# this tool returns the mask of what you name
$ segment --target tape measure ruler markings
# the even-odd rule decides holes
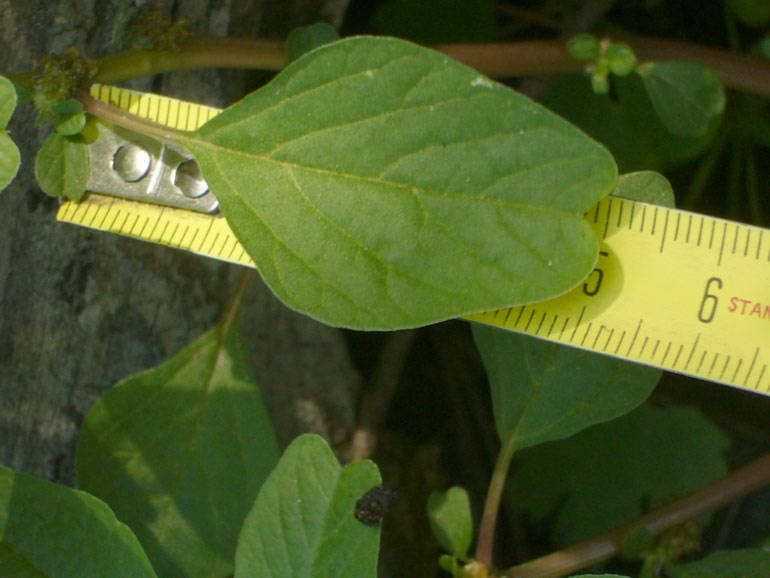
[[[561,297],[544,302],[470,316],[467,319],[745,389],[770,395],[770,231],[758,227],[608,196],[586,216],[601,241],[600,257],[593,272],[576,289]],[[90,193],[83,202],[64,202],[56,218],[62,221],[140,239],[247,266],[255,267],[222,216]],[[218,113],[217,109],[164,97],[108,86],[95,86],[91,94],[128,111],[176,128],[193,131]]]
[[[609,197],[598,204],[587,217],[602,242],[600,255],[595,269],[580,286],[563,297],[522,307],[470,316],[472,320],[499,326],[570,345],[766,394],[770,393],[770,301],[770,232],[759,228],[681,211]]]

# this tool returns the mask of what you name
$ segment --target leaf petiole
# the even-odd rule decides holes
[[[488,490],[480,526],[475,558],[491,570],[493,566],[493,554],[494,536],[497,518],[508,472],[516,448],[517,436],[517,431],[515,431],[505,440],[497,459]]]

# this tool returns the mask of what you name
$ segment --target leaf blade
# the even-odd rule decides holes
[[[715,71],[709,67],[695,62],[673,61],[647,63],[639,70],[645,88],[656,112],[663,123],[672,133],[678,136],[693,138],[701,136],[707,132],[710,122],[724,112],[726,97],[724,86]]]
[[[354,504],[361,494],[380,483],[379,471],[371,461],[364,461],[342,468],[325,442],[318,436],[306,434],[297,438],[285,451],[281,460],[264,485],[243,526],[236,555],[235,578],[276,578],[313,576],[319,578],[375,578],[380,530],[379,526],[366,526],[354,518]]]
[[[84,424],[77,450],[77,468],[80,485],[110,503],[118,515],[134,529],[162,576],[219,576],[232,571],[237,536],[260,486],[277,461],[279,452],[270,422],[250,370],[237,325],[232,325],[224,336],[222,326],[211,329],[165,364],[122,382],[103,396],[90,412]]]
[[[759,548],[755,549],[731,550],[717,551],[700,560],[682,565],[674,568],[672,574],[676,578],[763,578],[770,575],[770,552],[764,549]]]
[[[634,519],[645,513],[644,504],[656,505],[662,501],[687,494],[725,475],[727,468],[722,454],[730,444],[726,435],[696,410],[687,408],[660,409],[646,404],[610,422],[595,425],[569,438],[527,449],[519,455],[516,472],[509,486],[509,496],[513,504],[521,504],[536,519],[542,519],[557,510],[552,520],[552,538],[555,544],[562,546],[588,539]]]
[[[635,408],[647,398],[657,384],[661,374],[659,370],[503,330],[475,324],[472,331],[489,376],[496,424],[499,435],[504,440],[515,435],[514,449],[518,450],[548,441],[566,438],[589,426],[615,418]]]
[[[370,329],[391,329],[415,326],[506,305],[538,300],[564,293],[586,275],[596,256],[597,244],[581,213],[609,191],[617,177],[614,163],[606,150],[566,123],[518,94],[439,54],[396,39],[353,38],[321,47],[290,65],[271,84],[218,115],[191,137],[180,137],[180,142],[194,153],[229,222],[275,293],[288,305],[332,325]],[[477,285],[469,292],[468,278]]]
[[[1,75],[0,76],[0,129],[5,129],[9,122],[15,110],[17,103],[17,95],[16,90],[12,82],[7,78]]]
[[[5,189],[15,177],[18,171],[21,162],[20,151],[10,137],[4,130],[0,129],[0,190]]]
[[[427,509],[429,520],[433,533],[439,541],[443,548],[459,559],[466,559],[473,535],[473,523],[469,496],[463,488],[456,486],[450,488],[445,492],[432,492],[428,498]]]
[[[58,196],[63,195],[72,200],[77,201],[81,199],[85,192],[90,175],[90,156],[89,147],[81,136],[66,137],[53,130],[38,152],[35,161],[35,174],[42,191],[50,196]]]
[[[0,567],[22,569],[30,577],[65,578],[71,576],[87,576],[95,578],[156,578],[151,565],[133,533],[118,520],[106,504],[89,494],[61,486],[0,466],[0,543],[3,547],[0,553]]]

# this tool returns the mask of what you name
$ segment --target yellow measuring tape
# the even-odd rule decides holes
[[[569,345],[769,395],[770,391],[770,230],[609,196],[597,204],[586,216],[601,241],[599,260],[593,272],[569,294],[544,302],[470,316],[470,320],[485,323]],[[81,203],[65,202],[58,213],[58,220],[133,237],[252,267],[252,262],[222,217],[128,200],[90,194]],[[179,129],[193,130],[217,113],[216,109],[149,94],[110,87],[94,87],[94,96],[131,112]]]

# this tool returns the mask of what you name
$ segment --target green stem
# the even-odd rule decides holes
[[[610,558],[620,551],[627,535],[636,528],[645,526],[655,537],[673,527],[716,511],[741,498],[770,484],[770,452],[723,478],[642,517],[631,523],[621,526],[590,540],[553,553],[529,562],[512,567],[499,574],[500,578],[559,578],[581,570]]]
[[[181,44],[179,50],[139,50],[110,55],[97,60],[98,72],[93,81],[100,83],[111,84],[131,79],[146,77],[168,72],[202,68],[226,68],[280,70],[286,63],[285,51],[283,42],[264,39],[222,38],[216,37],[195,37]],[[29,90],[33,90],[34,72],[9,76],[13,82]]]
[[[506,440],[501,449],[490,481],[480,526],[475,558],[486,566],[489,570],[493,570],[493,550],[496,524],[507,475],[515,450],[517,435],[515,431]]]
[[[83,90],[77,90],[74,96],[82,105],[85,112],[103,120],[132,131],[148,135],[163,141],[175,141],[181,136],[183,132],[172,128],[132,114],[93,97]]]
[[[114,83],[135,78],[179,70],[198,68],[238,68],[278,70],[286,65],[283,43],[263,39],[216,38],[202,37],[185,41],[177,51],[137,51],[108,56],[96,61],[100,67],[95,82]],[[581,71],[584,65],[571,57],[562,41],[539,40],[507,43],[437,45],[433,47],[490,76],[505,77]],[[728,87],[764,96],[770,96],[770,62],[752,55],[738,54],[680,41],[654,38],[635,37],[618,39],[629,42],[640,60],[690,60],[706,64],[714,68]],[[27,73],[8,77],[14,82],[32,91],[35,74]]]

